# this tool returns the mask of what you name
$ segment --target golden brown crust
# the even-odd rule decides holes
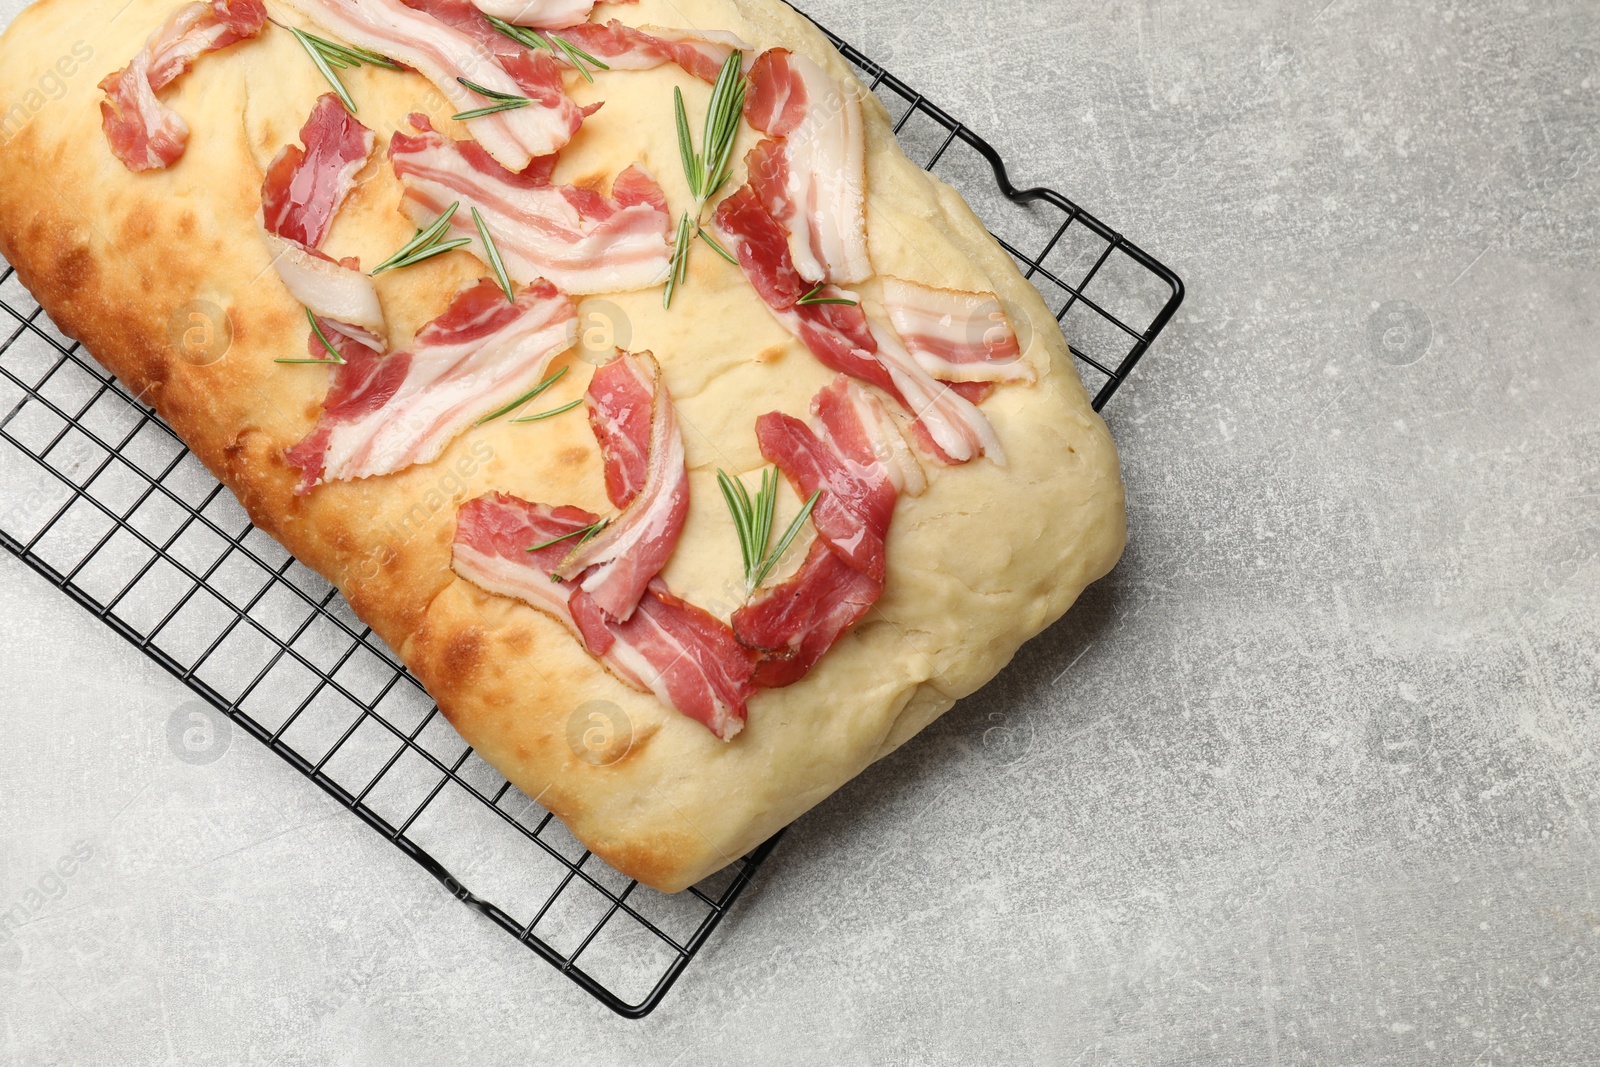
[[[885,112],[868,96],[870,252],[880,271],[946,288],[998,292],[1014,318],[1033,324],[1024,357],[1041,373],[1037,386],[1002,388],[985,406],[1011,457],[1006,471],[986,462],[934,472],[926,495],[901,501],[891,534],[889,587],[878,607],[801,684],[753,699],[748,730],[730,745],[609,676],[551,617],[457,579],[448,568],[456,505],[488,490],[606,510],[596,446],[581,417],[519,427],[499,423],[462,436],[432,465],[297,497],[283,454],[315,421],[328,371],[272,363],[304,348],[303,314],[272,273],[254,221],[264,165],[296,132],[324,84],[282,30],[204,59],[163,96],[194,128],[186,157],[168,171],[131,175],[110,155],[99,127],[97,80],[126,62],[170,9],[172,0],[136,0],[126,8],[85,0],[43,0],[21,13],[0,42],[0,100],[17,102],[0,120],[0,250],[55,320],[155,408],[246,507],[253,521],[342,590],[360,616],[407,662],[470,744],[614,867],[664,890],[678,890],[746,852],[983,684],[1118,559],[1124,539],[1123,497],[1113,445],[1083,391],[1051,314],[955,193],[916,169],[897,149]],[[676,592],[725,616],[737,601],[737,551],[713,478],[717,467],[744,472],[761,464],[752,428],[756,407],[801,413],[829,375],[773,323],[736,269],[700,254],[671,313],[660,310],[659,290],[582,301],[585,322],[626,330],[616,341],[656,352],[685,429],[694,500],[683,543],[664,576]],[[564,154],[557,180],[600,183],[642,158],[679,210],[687,202],[667,108],[675,84],[698,112],[709,90],[675,69],[606,74],[574,94],[608,101]],[[381,146],[412,109],[451,129],[437,95],[416,76],[364,69],[345,76],[381,148],[335,224],[329,250],[375,263],[410,235]],[[634,23],[730,29],[757,47],[784,46],[814,57],[841,78],[849,71],[811,25],[775,0],[648,0],[600,13]],[[377,280],[396,345],[404,342],[482,268],[461,252]],[[223,309],[233,333],[225,354],[187,344],[193,312]],[[569,354],[575,372],[546,398],[560,404],[583,393],[588,368]]]

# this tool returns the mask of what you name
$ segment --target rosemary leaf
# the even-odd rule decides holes
[[[690,226],[691,220],[687,211],[680,220],[669,265],[669,272],[664,292],[663,308],[669,310],[677,288],[687,277],[687,264],[691,234]]]
[[[797,306],[837,305],[858,306],[858,301],[840,297],[825,297],[820,295],[826,287],[826,283],[819,283],[795,302]]]
[[[564,368],[544,380],[527,392],[504,406],[480,418],[474,425],[480,426],[497,419],[519,408],[537,397],[554,385],[566,374],[569,368]]]
[[[748,493],[740,482],[719,469],[717,475],[720,488],[734,521],[747,581],[755,569],[757,554],[753,543],[749,522],[751,508]]]
[[[504,292],[509,303],[515,303],[513,287],[499,252],[478,209],[474,206],[471,211],[490,266],[494,273],[497,281]]]
[[[308,307],[305,312],[308,321],[316,337],[329,355],[327,359],[287,360],[283,362],[296,362],[329,363],[341,365],[346,362],[340,353],[330,342],[324,333],[313,312]]]
[[[704,227],[697,224],[698,235],[720,256],[735,266],[739,266],[739,261],[718,241]]]
[[[821,494],[821,489],[817,489],[803,506],[776,546],[757,572],[750,587],[752,592],[759,588],[792,544],[805,523],[809,518]]]
[[[686,111],[681,89],[674,87],[675,109],[675,118],[682,165],[693,196],[699,201],[700,165],[693,148]]]
[[[452,119],[458,121],[467,121],[506,111],[521,109],[530,105],[532,101],[526,98],[518,98],[452,115]]]
[[[526,550],[531,553],[538,551],[572,539],[581,537],[580,546],[601,532],[610,522],[610,518],[604,518],[591,525],[575,530],[561,536],[531,547]]]
[[[474,92],[491,99],[504,102],[515,101],[532,102],[528,98],[518,95],[490,89],[473,82],[463,77],[457,77],[456,80],[462,85]]]
[[[460,206],[457,200],[426,228],[421,230],[399,250],[368,273],[374,276],[387,270],[407,265],[407,260],[412,260],[420,252],[434,246],[445,230],[449,222]],[[459,247],[460,243],[452,243],[451,247]],[[470,239],[461,239],[466,243],[470,243]]]
[[[354,115],[357,110],[355,103],[325,55],[311,35],[300,29],[291,27],[290,32],[304,48],[319,71],[329,83],[346,108]]]
[[[397,269],[411,266],[425,261],[441,254],[471,245],[473,241],[469,238],[460,238],[447,242],[431,246],[415,253],[406,259],[394,264],[390,269]]]
[[[540,421],[551,418],[571,410],[583,404],[585,400],[581,397],[557,408],[533,415],[520,417],[512,420],[512,423],[528,423]]]

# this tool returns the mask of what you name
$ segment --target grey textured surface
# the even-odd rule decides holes
[[[22,930],[0,938],[0,1062],[22,1064],[576,1063],[1559,1064],[1600,1063],[1600,907],[1595,834],[1600,653],[1600,379],[1594,348],[1600,305],[1600,13],[1591,2],[1050,3],[1021,5],[813,1],[811,11],[1000,145],[1023,181],[1056,184],[1168,260],[1191,284],[1179,319],[1109,413],[1130,485],[1132,543],[1120,568],[986,690],[795,826],[734,916],[652,1019],[623,1023],[450,899],[430,879],[254,743],[240,737],[217,763],[192,767],[168,751],[166,725],[184,690],[12,559],[0,559],[0,908],[42,898]],[[90,857],[58,884],[51,867],[77,843]]]

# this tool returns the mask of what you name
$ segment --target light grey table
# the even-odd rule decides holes
[[[248,738],[208,767],[179,762],[165,740],[181,687],[7,555],[0,564],[0,908],[42,899],[21,931],[0,939],[0,1062],[20,1064],[784,1064],[1571,1064],[1600,1062],[1600,865],[1596,854],[1600,583],[1600,295],[1600,13],[1590,0],[1415,5],[1381,0],[984,4],[812,1],[812,12],[996,142],[1023,181],[1058,185],[1170,262],[1191,285],[1181,316],[1108,413],[1125,458],[1133,537],[1122,566],[986,690],[799,823],[662,1009],[643,1024],[622,1022],[442,893],[433,881]]]

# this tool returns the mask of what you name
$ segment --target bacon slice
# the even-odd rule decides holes
[[[458,510],[452,565],[456,573],[491,593],[518,599],[550,614],[577,633],[570,605],[575,590],[569,585],[554,581],[549,575],[570,548],[570,542],[560,542],[531,552],[532,548],[578,532],[598,521],[598,517],[576,507],[554,507],[526,502],[506,494],[496,493],[467,502]]]
[[[653,693],[666,705],[706,726],[718,738],[731,741],[744,727],[756,656],[738,643],[729,627],[704,611],[672,595],[659,580],[650,584],[638,608],[626,624],[607,621],[585,592],[550,577],[570,541],[528,550],[592,525],[598,518],[580,509],[529,503],[505,494],[492,494],[466,503],[459,511],[451,565],[459,576],[492,593],[518,599],[552,615],[568,627],[603,664],[625,682],[642,691]]]
[[[112,151],[131,172],[168,168],[183,155],[190,130],[180,115],[160,102],[155,94],[188,71],[200,57],[259,34],[267,16],[262,0],[213,0],[183,4],[172,12],[125,68],[110,74],[98,84],[108,98],[101,103],[102,125]]]
[[[310,248],[319,248],[328,233],[333,217],[355,184],[355,176],[368,161],[375,142],[375,135],[346,110],[335,93],[321,95],[300,132],[301,145],[286,145],[269,165],[262,187],[263,226],[268,232]]]
[[[734,613],[732,624],[739,643],[759,655],[752,682],[759,688],[782,688],[799,682],[849,629],[859,622],[882,595],[883,584],[854,570],[822,541],[814,543],[803,565],[791,579],[762,593],[758,599]]]
[[[1032,383],[1037,379],[1032,367],[1022,360],[1019,343],[998,297],[992,293],[975,293],[936,288],[887,276],[882,279],[885,310],[904,344],[924,370],[941,381],[962,383],[1009,382]]]
[[[560,30],[558,36],[603,61],[610,70],[645,70],[674,62],[691,75],[708,83],[714,83],[727,59],[736,50],[748,55],[752,47],[735,35],[724,31],[674,29],[650,26],[639,28],[629,27],[615,19],[605,23],[581,23]],[[571,63],[564,54],[557,58],[566,66]]]
[[[262,189],[262,208],[258,217],[275,269],[293,296],[336,331],[380,352],[384,346],[385,322],[372,279],[359,270],[359,260],[336,261],[317,250],[331,226],[332,219],[353,186],[355,175],[365,164],[374,146],[374,134],[349,114],[333,93],[320,97],[299,134],[305,147],[286,145],[269,165]]]
[[[463,77],[492,91],[530,97],[536,104],[468,120],[465,125],[490,156],[513,171],[525,168],[534,157],[550,154],[565,146],[581,125],[585,114],[564,92],[554,62],[522,51],[525,63],[515,78],[502,63],[486,61],[484,42],[442,18],[394,0],[286,0],[290,5],[347,43],[372,50],[412,68],[431,81],[450,102],[463,112],[485,106],[490,102],[456,80]]]
[[[746,115],[752,125],[772,135],[752,149],[746,159],[749,182],[774,220],[785,230],[795,268],[806,281],[849,284],[866,280],[873,272],[867,250],[865,212],[865,139],[860,100],[854,87],[834,81],[816,62],[780,48],[763,52],[751,69]]]
[[[523,173],[508,172],[472,142],[455,142],[432,130],[424,115],[412,115],[418,135],[398,133],[390,140],[389,157],[406,190],[401,204],[413,220],[423,226],[459,200],[461,207],[451,221],[452,234],[477,238],[470,207],[480,210],[511,276],[521,282],[543,277],[573,295],[628,291],[651,287],[665,280],[672,252],[668,237],[671,222],[663,192],[642,165],[631,165],[614,181],[611,198],[577,187],[552,185],[549,181],[550,162],[541,160]]]
[[[378,351],[384,348],[385,321],[372,280],[360,271],[358,259],[337,261],[318,251],[263,231],[273,266],[293,297],[319,317],[333,324],[334,329]]]
[[[285,455],[303,474],[299,491],[305,493],[319,483],[363,478],[390,473],[437,458],[449,442],[482,415],[516,398],[541,379],[552,359],[572,346],[576,335],[576,307],[546,281],[527,286],[511,304],[493,280],[485,278],[459,292],[445,311],[421,330],[408,350],[384,355],[361,351],[334,370],[332,385],[315,430]]]
[[[686,457],[673,406],[661,378],[659,367],[649,353],[623,354],[596,372],[586,393],[592,421],[618,430],[600,436],[602,446],[614,444],[615,437],[626,436],[630,447],[614,463],[625,472],[607,478],[608,488],[620,487],[614,498],[627,500],[621,514],[596,536],[574,548],[555,571],[557,579],[577,582],[609,619],[625,623],[632,615],[648,585],[674,551],[687,516],[689,497]],[[638,470],[636,456],[642,446],[647,458],[645,475],[636,492],[628,493]],[[640,408],[648,413],[648,419],[640,418]]]
[[[760,416],[756,431],[763,456],[777,465],[803,499],[820,493],[811,516],[819,537],[797,574],[735,613],[732,622],[739,641],[762,655],[754,680],[766,688],[796,683],[879,598],[886,579],[886,538],[899,494],[918,495],[925,487],[923,472],[909,456],[897,428],[877,400],[842,375],[814,398],[812,426],[779,412]]]
[[[478,10],[513,24],[544,29],[556,29],[586,22],[597,0],[472,0],[473,6]]]
[[[1005,453],[990,423],[972,402],[928,374],[890,331],[869,321],[855,295],[835,287],[824,288],[819,295],[831,299],[857,300],[856,304],[801,304],[797,302],[809,289],[795,270],[787,245],[777,239],[782,231],[763,206],[753,187],[746,185],[720,203],[712,224],[778,321],[795,336],[826,366],[884,390],[916,419],[918,443],[933,457],[944,464],[963,464],[984,455],[1000,466],[1005,466]]]

